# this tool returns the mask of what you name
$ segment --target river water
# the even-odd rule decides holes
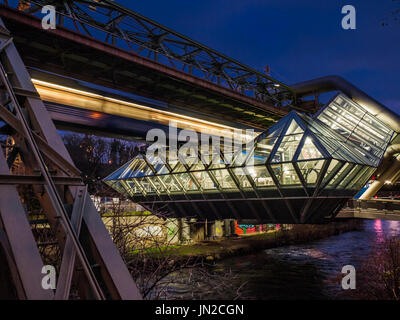
[[[385,235],[400,235],[400,222],[379,220],[365,220],[361,230],[349,232],[304,244],[269,249],[253,254],[229,258],[218,262],[212,267],[212,271],[221,274],[229,273],[232,277],[232,288],[243,283],[240,298],[259,299],[325,299],[346,298],[339,282],[333,281],[334,278],[340,276],[343,265],[352,265],[358,270],[372,248],[380,243]],[[187,286],[174,286],[173,295],[177,298],[185,298],[232,299],[235,293],[228,293],[230,288],[226,288],[226,296],[224,296],[224,289],[218,291],[211,286],[209,281],[203,283],[197,279],[197,288],[210,287],[207,294],[190,296]],[[215,288],[218,286],[218,278],[215,278]],[[225,275],[223,281],[228,279]]]

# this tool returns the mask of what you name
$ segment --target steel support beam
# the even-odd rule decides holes
[[[71,275],[75,272],[75,260],[83,270],[85,275],[80,284],[86,293],[82,298],[140,299],[139,291],[111,239],[99,215],[87,193],[82,194],[82,187],[70,186],[78,182],[79,172],[75,167],[43,103],[36,92],[29,75],[12,41],[8,31],[0,19],[0,48],[4,48],[1,54],[0,75],[3,91],[10,101],[0,106],[0,116],[15,132],[20,138],[16,140],[15,147],[19,148],[25,167],[29,172],[40,171],[40,177],[30,175],[22,177],[15,176],[8,181],[8,185],[0,185],[7,197],[0,200],[0,212],[6,234],[14,255],[15,263],[20,270],[20,278],[28,299],[53,299],[53,292],[40,287],[41,271],[41,262],[25,211],[22,206],[16,187],[10,183],[32,182],[42,184],[44,188],[35,191],[46,216],[57,238],[63,254],[62,272],[59,276],[62,281],[60,290],[57,298],[68,298]],[[4,180],[10,173],[6,160],[3,157],[0,175]],[[74,205],[72,221],[65,208],[66,204]],[[94,273],[92,263],[99,267],[99,272]],[[80,233],[80,225],[85,233]],[[56,177],[49,174],[54,171]],[[19,235],[15,240],[13,235]],[[15,212],[20,212],[18,217]]]

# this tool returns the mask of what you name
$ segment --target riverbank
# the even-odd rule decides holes
[[[191,245],[175,246],[169,250],[168,254],[175,257],[178,260],[191,257],[206,261],[213,261],[235,256],[243,255],[252,253],[266,249],[289,245],[300,244],[325,238],[347,232],[361,229],[361,220],[347,220],[334,222],[324,225],[295,225],[289,230],[281,230],[255,234],[245,235],[235,238],[210,241],[204,241]]]

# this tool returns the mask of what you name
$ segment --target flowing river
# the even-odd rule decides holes
[[[234,277],[233,283],[243,284],[240,298],[261,299],[335,299],[343,291],[339,283],[331,280],[341,275],[343,265],[352,265],[358,269],[373,247],[380,243],[385,235],[400,235],[400,222],[379,220],[364,220],[362,230],[349,232],[301,245],[294,245],[269,249],[253,254],[229,258],[219,261],[212,267],[212,271],[222,274],[231,273]],[[172,291],[172,297],[189,299],[193,297],[186,286],[175,284]],[[223,292],[213,289],[211,284],[211,289],[201,297],[212,299],[224,299]],[[202,280],[196,279],[198,288],[210,286],[210,282],[202,284]],[[215,289],[219,283],[215,283]]]

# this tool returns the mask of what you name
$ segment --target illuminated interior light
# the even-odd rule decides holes
[[[284,167],[283,170],[284,173],[287,174],[290,172],[289,168],[288,167]]]
[[[255,168],[251,168],[250,167],[249,172],[252,177],[256,177],[257,175],[254,169]]]

